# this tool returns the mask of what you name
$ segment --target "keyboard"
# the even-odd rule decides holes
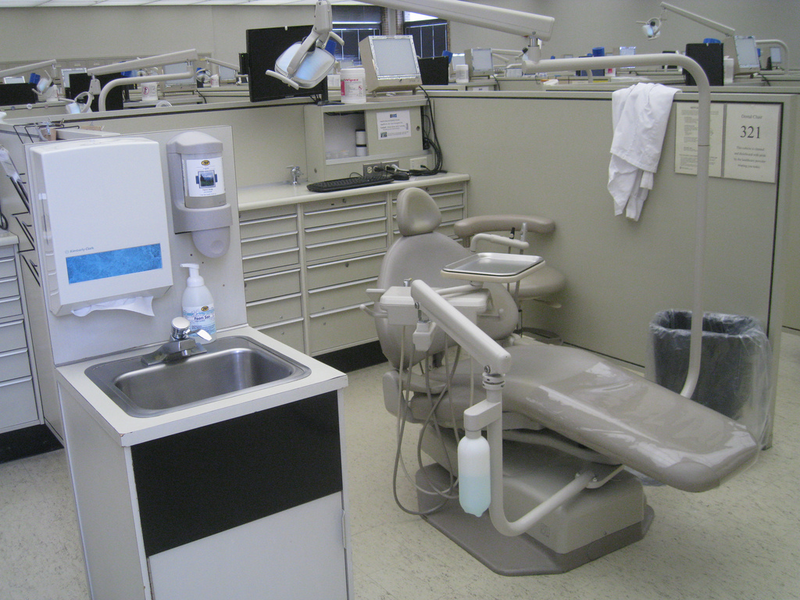
[[[388,174],[383,173],[367,176],[356,176],[338,179],[329,180],[307,184],[307,190],[315,192],[333,192],[369,186],[379,185],[393,182],[394,178]]]

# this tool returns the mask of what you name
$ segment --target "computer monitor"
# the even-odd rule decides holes
[[[735,74],[746,74],[759,72],[761,68],[758,50],[754,36],[734,36],[733,40],[734,44],[734,53],[730,53],[726,47],[726,54],[734,56],[734,70]]]
[[[61,79],[63,88],[68,89],[70,88],[70,75],[78,73],[86,73],[86,68],[82,67],[71,67],[69,68],[62,68],[60,71],[61,75]]]
[[[467,63],[469,67],[470,77],[491,77],[494,73],[494,69],[492,52],[491,48],[475,48],[468,49],[466,53]]]
[[[422,84],[421,76],[412,35],[399,35],[397,36],[369,36],[363,39],[359,44],[363,67],[365,71],[367,93],[376,93],[394,91],[413,90]]]
[[[323,100],[327,100],[327,83],[325,79],[312,88],[304,88],[296,89],[271,76],[265,74],[267,70],[274,70],[276,61],[286,49],[296,42],[301,42],[310,33],[310,26],[276,27],[246,30],[246,53],[250,100],[254,102],[304,96],[317,97]]]
[[[447,85],[449,82],[449,61],[447,57],[441,56],[442,57],[424,58],[418,59],[419,68],[423,85]]]

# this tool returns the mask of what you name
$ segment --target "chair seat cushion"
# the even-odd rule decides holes
[[[505,411],[518,412],[567,437],[661,482],[685,491],[698,492],[714,488],[753,462],[757,457],[759,446],[744,426],[724,416],[585,351],[573,348],[533,343],[509,348],[514,362],[503,393]]]

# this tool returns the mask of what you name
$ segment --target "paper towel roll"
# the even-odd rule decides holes
[[[124,298],[95,304],[71,311],[73,314],[79,317],[83,317],[96,310],[125,310],[134,312],[153,317],[154,313],[152,309],[153,296],[147,296],[145,297],[140,297]]]

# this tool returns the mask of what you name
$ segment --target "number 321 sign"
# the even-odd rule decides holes
[[[724,157],[724,177],[729,178],[774,183],[776,179],[780,116],[780,106],[763,104],[744,104],[728,103],[726,107]]]

